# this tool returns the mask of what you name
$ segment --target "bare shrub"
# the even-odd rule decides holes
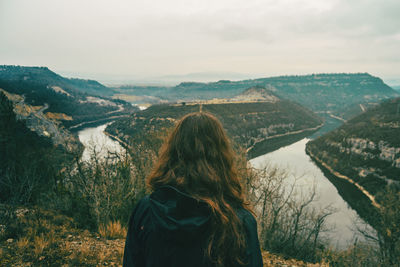
[[[16,243],[16,247],[21,251],[25,250],[29,245],[29,239],[25,237],[21,237],[21,239],[20,237]]]
[[[379,257],[379,251],[378,247],[371,243],[366,241],[360,242],[356,239],[353,245],[349,246],[346,250],[340,250],[342,251],[328,249],[324,251],[322,257],[331,264],[329,266],[340,267],[369,267],[386,266],[380,264]]]
[[[79,250],[74,251],[70,257],[70,263],[74,266],[83,266],[88,265],[90,266],[92,262],[97,262],[97,259],[94,259],[94,258],[91,254],[90,244],[83,243],[79,249]]]
[[[39,236],[35,236],[34,239],[34,249],[33,249],[35,256],[39,256],[43,253],[44,249],[48,247],[49,245],[49,241],[46,237],[46,236],[42,234]]]
[[[145,178],[150,170],[154,159],[154,154],[140,147],[133,149],[126,149],[125,154],[107,152],[106,156],[97,154],[94,146],[89,160],[83,161],[77,157],[74,166],[64,172],[63,182],[56,197],[59,201],[58,205],[64,207],[55,207],[65,211],[76,218],[81,226],[95,230],[98,230],[100,225],[106,225],[110,222],[115,221],[119,221],[125,224],[128,220],[133,208],[137,201],[143,197],[146,191]]]
[[[364,225],[358,226],[358,230],[368,242],[370,249],[358,258],[358,261],[366,261],[366,259],[374,260],[375,266],[398,266],[400,261],[400,193],[398,186],[392,185],[387,187],[376,195],[376,199],[379,201],[380,207],[376,208],[371,206],[369,220],[375,231],[371,231],[369,225]]]
[[[335,211],[330,206],[320,209],[313,207],[312,204],[316,198],[315,187],[311,187],[309,193],[299,192],[296,188],[296,182],[300,177],[289,179],[288,171],[271,166],[267,166],[261,169],[254,169],[248,166],[244,172],[242,168],[243,182],[249,199],[254,206],[257,214],[260,226],[260,238],[262,247],[267,250],[303,260],[315,262],[321,260],[321,252],[325,245],[321,238],[321,233],[329,230],[325,222],[326,218]]]

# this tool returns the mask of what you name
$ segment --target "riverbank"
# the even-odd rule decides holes
[[[335,171],[329,166],[321,160],[314,156],[312,152],[306,149],[306,153],[312,160],[320,169],[329,180],[336,188],[342,198],[348,203],[351,208],[355,210],[362,219],[373,227],[378,214],[376,209],[380,208],[380,205],[376,201],[374,197],[369,193],[361,186],[350,178],[339,173]]]
[[[286,172],[287,177],[284,181],[289,189],[294,182],[296,186],[296,196],[308,196],[314,189],[317,195],[310,207],[320,210],[326,207],[331,207],[335,212],[326,218],[326,227],[332,230],[327,232],[323,232],[322,235],[326,240],[330,240],[331,245],[341,250],[346,249],[353,244],[355,236],[360,240],[363,239],[355,229],[355,222],[363,222],[363,217],[359,216],[357,212],[340,193],[343,190],[347,190],[351,196],[357,193],[356,188],[350,188],[346,185],[342,188],[336,184],[334,184],[324,171],[314,162],[310,158],[305,151],[306,144],[311,139],[305,138],[290,145],[250,160],[251,165],[257,169],[261,169],[266,165],[270,167],[275,167]]]
[[[334,170],[328,165],[320,159],[313,154],[307,146],[306,148],[306,152],[310,157],[310,158],[319,163],[323,168],[327,170],[334,176],[339,179],[343,179],[347,181],[351,184],[353,185],[365,195],[371,202],[371,204],[377,208],[380,208],[380,205],[376,202],[375,197],[371,194],[362,186],[347,176],[344,175]]]
[[[120,145],[119,141],[115,141],[114,139],[109,137],[105,131],[105,128],[111,123],[109,122],[96,127],[89,127],[79,131],[78,135],[80,142],[84,145],[84,149],[82,154],[81,159],[85,161],[89,160],[92,156],[92,153],[95,152],[99,158],[107,157],[108,153],[113,153],[124,154],[124,147]]]
[[[323,127],[324,124],[319,125],[319,126],[288,133],[271,136],[265,138],[261,141],[258,142],[248,149],[247,150],[248,159],[252,159],[257,157],[274,151],[280,149],[278,148],[284,147],[290,145],[307,137],[313,134]]]
[[[128,115],[119,115],[117,116],[113,116],[97,120],[87,122],[83,122],[73,126],[69,127],[69,130],[72,132],[77,132],[82,130],[86,128],[91,128],[96,127],[102,125],[106,123],[112,122],[119,118],[128,117],[130,116]]]

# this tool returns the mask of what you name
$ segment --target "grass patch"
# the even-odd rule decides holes
[[[101,224],[99,227],[98,231],[101,237],[108,239],[121,239],[125,238],[127,233],[127,229],[121,225],[122,224],[118,221],[112,222],[114,221],[110,221],[109,223],[105,225]]]

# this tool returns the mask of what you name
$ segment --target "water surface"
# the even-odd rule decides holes
[[[93,153],[94,151],[99,158],[104,158],[108,152],[115,153],[124,153],[125,151],[120,144],[112,139],[104,133],[105,128],[111,123],[109,123],[96,127],[86,128],[78,132],[79,140],[85,146],[81,159],[84,161],[88,161]]]
[[[355,229],[355,222],[363,222],[356,212],[343,200],[335,186],[328,180],[320,169],[310,158],[305,152],[305,148],[306,144],[310,139],[305,138],[286,147],[283,147],[275,151],[250,160],[253,167],[257,168],[261,168],[267,164],[271,164],[289,171],[288,183],[293,182],[294,177],[302,177],[296,181],[296,189],[301,191],[307,194],[315,184],[317,198],[313,204],[315,208],[319,209],[330,205],[336,209],[336,212],[328,217],[326,222],[331,227],[336,229],[328,233],[322,235],[333,241],[333,245],[342,248],[346,247],[351,244],[355,236],[361,238]]]

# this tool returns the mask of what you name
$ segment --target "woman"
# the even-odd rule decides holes
[[[234,163],[235,156],[226,134],[220,122],[211,114],[201,112],[187,115],[180,120],[161,149],[159,161],[148,178],[148,186],[154,192],[140,201],[134,210],[130,219],[124,254],[124,266],[178,267],[209,266],[223,266],[234,267],[238,266],[258,267],[262,266],[262,260],[257,233],[257,224],[244,199],[244,195]]]

